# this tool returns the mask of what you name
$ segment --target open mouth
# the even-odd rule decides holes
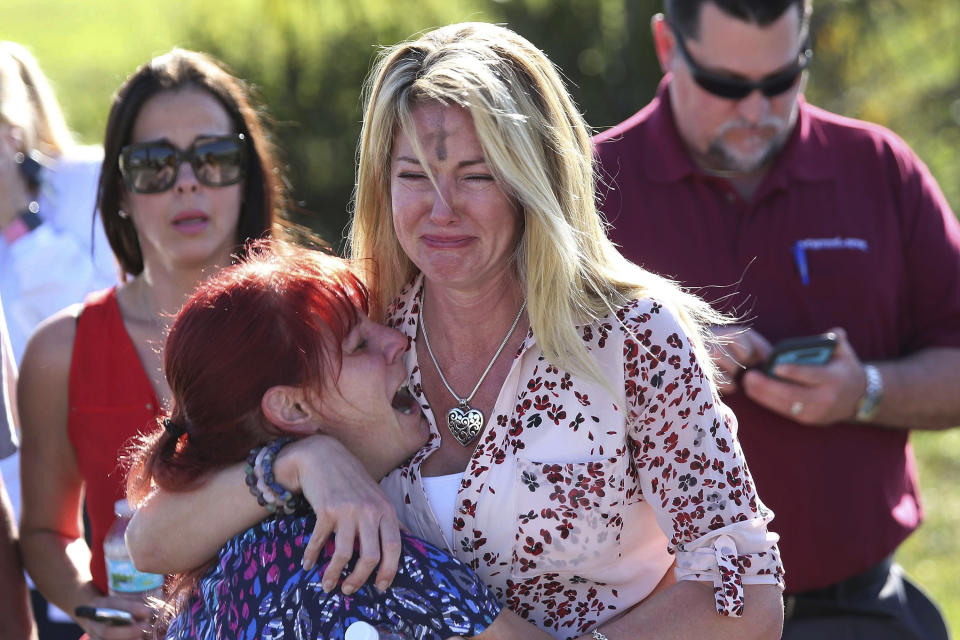
[[[404,381],[397,390],[391,402],[392,407],[396,410],[406,415],[413,415],[420,411],[419,404],[409,391],[407,381]]]
[[[173,226],[182,231],[196,231],[204,229],[209,224],[209,216],[202,211],[188,211],[179,213],[173,220]]]

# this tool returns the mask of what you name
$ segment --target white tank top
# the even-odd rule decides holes
[[[444,537],[449,547],[453,550],[453,523],[456,507],[457,497],[464,473],[460,473],[431,477],[422,477],[423,485],[426,496],[433,512],[441,528]]]

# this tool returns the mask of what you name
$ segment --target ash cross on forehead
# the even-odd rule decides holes
[[[448,151],[446,142],[450,134],[445,128],[445,114],[443,110],[439,110],[431,120],[430,124],[433,130],[430,135],[436,139],[435,152],[438,160],[445,161],[448,156]]]
[[[436,153],[437,157],[440,161],[445,161],[447,158],[446,140],[449,135],[443,128],[437,135]]]
[[[440,124],[440,130],[437,134],[437,160],[443,161],[447,159],[447,140],[450,136],[446,129],[443,128],[443,121]]]

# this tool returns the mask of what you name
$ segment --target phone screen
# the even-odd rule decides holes
[[[837,338],[835,333],[824,334],[787,339],[776,344],[770,356],[764,366],[764,371],[768,376],[773,376],[773,369],[777,366],[783,364],[794,364],[811,366],[821,366],[827,364],[832,357],[837,345]]]

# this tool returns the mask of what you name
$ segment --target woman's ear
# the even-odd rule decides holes
[[[0,123],[0,150],[5,158],[13,158],[15,154],[22,151],[22,133],[19,127],[1,122]]]
[[[282,430],[296,434],[309,435],[317,432],[318,426],[316,417],[311,406],[306,400],[303,389],[295,386],[278,385],[270,388],[266,391],[261,401],[261,408],[266,418]]]
[[[8,125],[4,133],[4,137],[14,152],[19,152],[26,153],[26,147],[24,131],[20,126],[14,125]]]
[[[130,216],[129,213],[132,209],[129,205],[129,199],[127,190],[125,186],[121,186],[119,199],[118,202],[118,214],[121,219],[129,220]]]

